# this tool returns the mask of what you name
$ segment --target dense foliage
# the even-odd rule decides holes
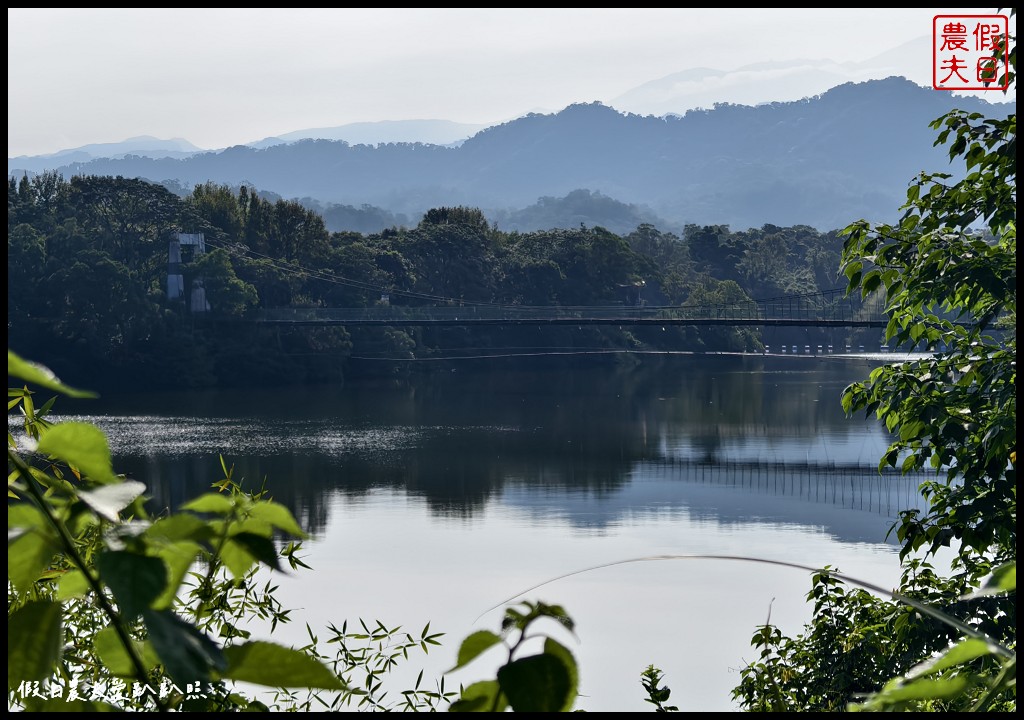
[[[769,297],[819,292],[835,288],[842,237],[803,226],[785,228],[769,225],[740,232],[721,226],[687,226],[682,237],[643,223],[624,236],[599,227],[504,233],[489,224],[480,209],[460,207],[434,208],[413,227],[394,227],[376,234],[329,233],[321,216],[296,202],[268,199],[251,189],[201,184],[183,199],[159,185],[124,178],[79,176],[67,179],[48,173],[9,179],[8,326],[10,345],[29,357],[44,357],[55,372],[85,374],[101,390],[115,382],[147,387],[334,382],[362,373],[394,373],[415,365],[414,360],[549,348],[591,350],[758,350],[762,343],[787,342],[786,336],[767,336],[753,328],[505,326],[482,328],[270,328],[241,323],[250,311],[284,308],[419,306],[725,305]],[[183,300],[168,298],[168,245],[177,232],[204,233],[206,253],[182,252],[184,284],[201,279],[211,312],[194,314]],[[821,330],[791,329],[793,345],[829,343]]]
[[[902,217],[896,225],[856,222],[847,228],[842,267],[851,293],[882,294],[890,321],[885,336],[894,343],[925,343],[932,353],[921,359],[884,365],[843,393],[846,412],[875,414],[896,437],[880,464],[910,470],[932,469],[935,477],[922,485],[927,511],[904,511],[894,527],[905,572],[892,602],[862,590],[849,590],[827,571],[816,575],[809,597],[814,603],[814,618],[803,634],[790,639],[768,624],[752,638],[760,659],[746,667],[734,695],[747,710],[832,712],[850,709],[943,710],[1015,710],[1016,597],[1003,591],[1015,589],[1016,505],[1016,117],[994,118],[954,110],[931,123],[952,162],[963,163],[961,180],[952,182],[950,173],[922,173],[909,187]],[[954,558],[948,571],[932,564],[942,548],[951,548]],[[941,615],[922,612],[920,604],[941,610]],[[1008,55],[1015,73],[1015,46]]]
[[[9,409],[22,413],[21,432],[8,434],[8,708],[17,711],[253,711],[364,708],[383,710],[433,709],[452,694],[442,688],[412,688],[393,700],[380,680],[417,650],[427,651],[441,637],[426,626],[417,637],[379,622],[351,631],[331,626],[323,643],[310,629],[310,643],[297,649],[254,637],[292,619],[275,597],[272,571],[309,569],[298,555],[305,534],[288,509],[261,490],[247,491],[233,480],[233,469],[223,465],[224,479],[174,512],[149,510],[143,483],[115,474],[106,437],[96,426],[82,422],[49,422],[53,399],[38,407],[32,387],[79,397],[90,395],[61,383],[52,372],[9,351],[8,374],[26,384],[9,390]]]

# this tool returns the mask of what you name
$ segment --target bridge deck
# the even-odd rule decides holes
[[[397,316],[392,318],[296,318],[254,317],[249,320],[258,324],[300,326],[468,326],[472,325],[495,326],[617,325],[642,326],[646,325],[655,326],[679,325],[694,326],[823,327],[856,327],[885,328],[888,322],[884,320],[773,318],[680,318],[676,317],[656,318],[620,317],[528,317],[482,318],[478,317],[418,318]]]
[[[590,325],[665,326],[669,325],[702,326],[807,327],[884,328],[888,320],[880,311],[866,312],[836,291],[811,295],[786,297],[731,305],[681,306],[537,306],[455,303],[432,306],[377,306],[361,308],[282,308],[255,311],[245,321],[271,325],[322,326],[577,326]]]

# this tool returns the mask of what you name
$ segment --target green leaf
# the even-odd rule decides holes
[[[158,519],[143,533],[146,537],[156,541],[168,541],[173,543],[184,540],[189,540],[197,542],[203,542],[212,538],[216,534],[208,523],[192,515],[186,514],[178,514]]]
[[[113,522],[117,522],[119,518],[119,512],[128,506],[146,490],[145,485],[139,481],[128,480],[100,487],[93,490],[84,490],[79,492],[79,497],[98,514]]]
[[[200,545],[191,541],[183,541],[158,548],[155,553],[165,564],[167,571],[167,582],[163,592],[151,603],[151,607],[156,610],[167,609],[171,607],[177,595],[178,590],[202,549]]]
[[[907,673],[906,678],[910,679],[934,674],[955,666],[961,665],[977,658],[994,654],[990,644],[978,638],[969,638],[954,645],[941,655],[917,666]]]
[[[844,392],[841,398],[841,405],[846,415],[850,415],[852,411],[853,399],[852,394],[848,392]]]
[[[446,672],[452,672],[466,665],[486,650],[495,645],[501,643],[501,637],[492,632],[484,630],[473,632],[463,640],[458,652],[456,665]]]
[[[1002,594],[1009,592],[1014,591],[1016,587],[1016,566],[1015,561],[1007,563],[996,568],[981,588],[965,596],[965,599],[971,599],[979,597]]]
[[[993,571],[992,576],[986,583],[985,586],[994,588],[1000,591],[1013,591],[1016,587],[1016,565],[1015,561],[1004,564],[998,567]]]
[[[124,678],[137,676],[136,669],[115,628],[109,625],[95,634],[93,648],[108,671],[114,676]],[[143,667],[148,671],[157,666],[159,659],[150,644],[141,642],[133,639],[132,643],[137,656],[142,660]]]
[[[97,558],[96,564],[101,578],[111,589],[123,615],[128,619],[133,619],[147,610],[167,586],[167,569],[161,559],[124,551],[106,551]]]
[[[75,467],[88,477],[100,482],[116,483],[121,481],[114,473],[111,466],[111,456],[106,437],[100,429],[88,423],[74,422],[55,424],[43,434],[39,441],[38,450],[53,456]]]
[[[901,440],[905,441],[919,437],[927,428],[927,424],[921,421],[915,420],[916,421],[905,422],[900,428],[900,436]]]
[[[494,680],[483,681],[472,684],[463,690],[461,698],[449,705],[448,712],[504,712],[508,706],[507,698],[501,693],[500,685]]]
[[[27,532],[8,544],[8,577],[17,592],[22,593],[29,592],[60,548],[55,535],[46,528]]]
[[[62,383],[51,370],[42,365],[28,361],[9,350],[8,355],[8,377],[16,377],[26,382],[76,398],[94,398],[99,396],[95,393],[74,389]]]
[[[58,582],[58,586],[56,596],[57,600],[66,600],[74,598],[82,597],[88,593],[91,589],[88,579],[83,573],[78,570],[71,570],[63,575]]]
[[[274,527],[268,522],[262,519],[252,516],[247,509],[244,518],[235,522],[232,527],[232,533],[237,534],[243,532],[258,535],[264,538],[269,539],[274,536]]]
[[[28,528],[45,529],[49,527],[48,521],[42,511],[33,505],[24,502],[21,502],[8,505],[8,524],[9,530],[12,528]]]
[[[547,653],[518,659],[499,668],[497,676],[501,689],[515,712],[562,712],[571,707],[575,700],[570,671],[559,657]]]
[[[222,671],[227,665],[221,648],[205,634],[168,610],[155,611],[148,610],[143,613],[143,620],[148,631],[150,641],[165,669],[175,684],[182,688],[191,683],[211,681],[213,671]]]
[[[261,501],[256,503],[249,513],[253,516],[260,519],[279,529],[296,537],[305,538],[306,534],[299,525],[287,507],[272,501]]]
[[[240,532],[232,535],[225,544],[225,549],[234,544],[241,546],[249,556],[276,570],[281,570],[277,548],[271,539],[254,533]]]
[[[911,454],[904,459],[901,466],[901,471],[905,473],[909,472],[915,468],[917,463],[917,458],[915,455]]]
[[[961,675],[934,679],[928,678],[923,678],[900,684],[893,684],[884,688],[865,703],[868,707],[920,700],[935,700],[952,699],[964,692],[972,684],[969,679]]]
[[[256,562],[263,562],[276,570],[281,570],[278,560],[276,547],[271,539],[251,533],[241,532],[230,537],[224,544],[221,550],[221,559],[235,578],[242,578]]]
[[[571,652],[565,646],[551,638],[546,638],[544,646],[544,652],[559,659],[569,672],[569,682],[570,686],[568,691],[569,703],[561,709],[564,713],[570,711],[578,693],[578,667],[575,659]]]
[[[278,688],[314,688],[334,690],[344,690],[347,686],[336,674],[319,661],[303,652],[265,641],[253,641],[229,647],[224,650],[228,668],[222,673],[222,678]]]
[[[862,296],[866,296],[874,292],[881,284],[882,279],[880,271],[874,270],[863,276],[861,284],[862,292]]]
[[[223,495],[212,493],[207,493],[196,498],[182,505],[182,509],[198,513],[209,513],[223,515],[230,514],[234,509],[235,505],[229,497]]]
[[[228,541],[224,545],[221,549],[220,556],[221,560],[236,579],[244,577],[249,570],[257,561],[255,557],[242,545]]]
[[[8,674],[9,690],[24,681],[40,681],[50,677],[59,658],[63,637],[61,604],[49,601],[31,601],[10,615],[8,621]]]

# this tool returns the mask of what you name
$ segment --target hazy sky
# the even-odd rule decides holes
[[[699,66],[728,72],[753,63],[827,58],[841,64],[865,61],[915,40],[930,42],[934,14],[996,13],[996,9],[935,8],[919,9],[415,9],[8,9],[8,156],[43,154],[92,143],[116,142],[140,135],[186,139],[203,148],[216,149],[302,129],[376,120],[437,119],[493,124],[532,112],[553,112],[575,102],[609,101],[645,83]],[[931,86],[931,56],[920,50],[897,60],[907,66],[894,72]]]

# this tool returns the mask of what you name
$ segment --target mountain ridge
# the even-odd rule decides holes
[[[895,76],[886,79],[844,83],[819,95],[796,101],[749,105],[725,104],[664,117],[625,113],[600,102],[576,103],[551,114],[534,113],[486,128],[455,146],[397,142],[372,146],[311,138],[262,148],[239,146],[177,158],[130,157],[73,162],[53,169],[64,174],[120,175],[189,186],[209,181],[235,186],[243,184],[288,198],[324,204],[370,205],[412,218],[435,206],[472,205],[495,214],[529,206],[544,197],[562,197],[580,189],[649,209],[670,223],[727,224],[736,227],[806,224],[828,231],[860,218],[888,222],[905,197],[906,184],[921,170],[943,170],[949,160],[942,148],[936,148],[927,124],[954,107],[991,114],[1015,109],[1015,103],[989,103],[972,97],[955,97]]]

